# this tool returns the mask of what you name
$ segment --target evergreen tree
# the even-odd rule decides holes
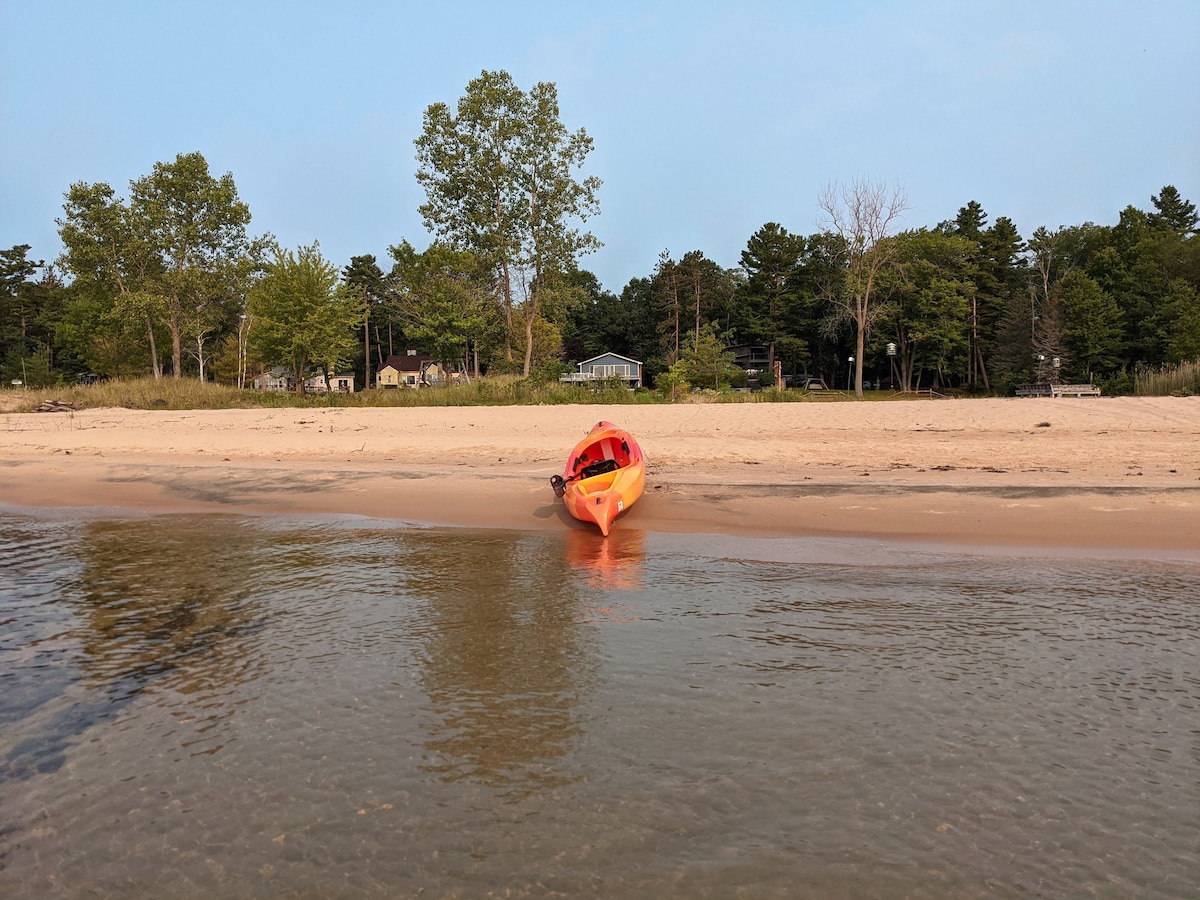
[[[6,384],[14,380],[36,387],[47,386],[53,379],[53,350],[45,319],[53,292],[59,287],[53,273],[42,260],[34,261],[27,258],[31,245],[22,244],[0,252],[0,375]],[[34,277],[41,269],[45,276],[37,281]]]
[[[1062,341],[1073,362],[1073,370],[1089,381],[1097,373],[1104,374],[1112,371],[1119,364],[1121,332],[1120,313],[1116,303],[1096,282],[1081,271],[1076,270],[1066,275],[1056,287],[1062,311]]]
[[[797,363],[806,355],[807,347],[801,334],[806,307],[797,276],[805,250],[804,236],[791,234],[777,223],[769,222],[752,235],[741,255],[741,265],[747,277],[739,290],[732,323],[742,341],[767,344],[768,350],[768,368],[772,370],[777,353],[785,358],[789,372],[795,372]]]
[[[1200,221],[1195,204],[1185,201],[1174,186],[1168,184],[1155,196],[1151,196],[1151,202],[1157,212],[1149,215],[1148,219],[1152,227],[1164,227],[1182,236],[1197,233],[1197,222]]]
[[[392,325],[394,302],[390,302],[390,290],[385,276],[374,255],[352,256],[350,263],[342,269],[342,278],[346,285],[362,297],[364,308],[362,351],[363,355],[363,385],[370,388],[372,368],[376,371],[384,365],[386,358],[384,351],[391,355],[393,336]],[[374,347],[376,362],[372,366],[372,351]],[[383,325],[383,334],[379,333]]]

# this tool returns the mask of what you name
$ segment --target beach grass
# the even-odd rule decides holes
[[[1145,369],[1136,373],[1134,381],[1134,396],[1192,396],[1200,394],[1200,361],[1186,361],[1173,366],[1164,366],[1156,370]]]
[[[146,378],[113,380],[87,385],[73,385],[5,393],[3,408],[14,413],[32,411],[49,404],[62,404],[75,409],[99,408],[156,409],[211,409],[419,407],[593,404],[627,404],[664,402],[651,391],[632,391],[623,386],[603,385],[594,387],[549,383],[513,376],[496,376],[444,387],[415,389],[375,389],[351,394],[278,392],[242,389],[196,379]]]
[[[57,403],[74,409],[117,408],[149,410],[329,408],[452,407],[534,405],[629,405],[699,403],[775,403],[856,401],[854,393],[846,391],[766,388],[760,391],[695,389],[671,395],[646,389],[632,390],[617,380],[586,385],[570,384],[511,375],[496,375],[442,387],[375,389],[353,393],[299,393],[243,389],[193,378],[155,378],[115,379],[97,383],[0,392],[0,412],[28,412]],[[919,400],[922,395],[889,391],[864,391],[864,401]]]

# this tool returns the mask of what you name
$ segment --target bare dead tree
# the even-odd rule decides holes
[[[890,231],[907,207],[907,199],[903,190],[865,179],[857,179],[849,184],[830,183],[822,192],[818,202],[823,214],[820,225],[840,239],[845,279],[828,299],[840,317],[850,321],[855,331],[855,394],[861,399],[862,393],[865,342],[875,310],[872,302],[880,273],[893,262],[894,244],[887,239]]]

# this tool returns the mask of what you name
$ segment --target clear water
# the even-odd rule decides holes
[[[83,519],[0,510],[0,896],[275,896],[965,897],[1026,896],[1186,897],[1200,895],[1200,562],[1190,558],[1033,557],[848,541],[771,540],[642,533],[620,525],[607,541],[583,528],[541,533],[424,529],[350,518],[275,519],[173,516]]]

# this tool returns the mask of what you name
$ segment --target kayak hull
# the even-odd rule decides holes
[[[615,518],[630,508],[643,493],[645,481],[645,459],[640,447],[629,433],[609,422],[601,421],[575,447],[567,459],[562,478],[565,485],[563,500],[569,513],[578,520],[595,525],[607,536]],[[610,469],[589,475],[587,470]]]

